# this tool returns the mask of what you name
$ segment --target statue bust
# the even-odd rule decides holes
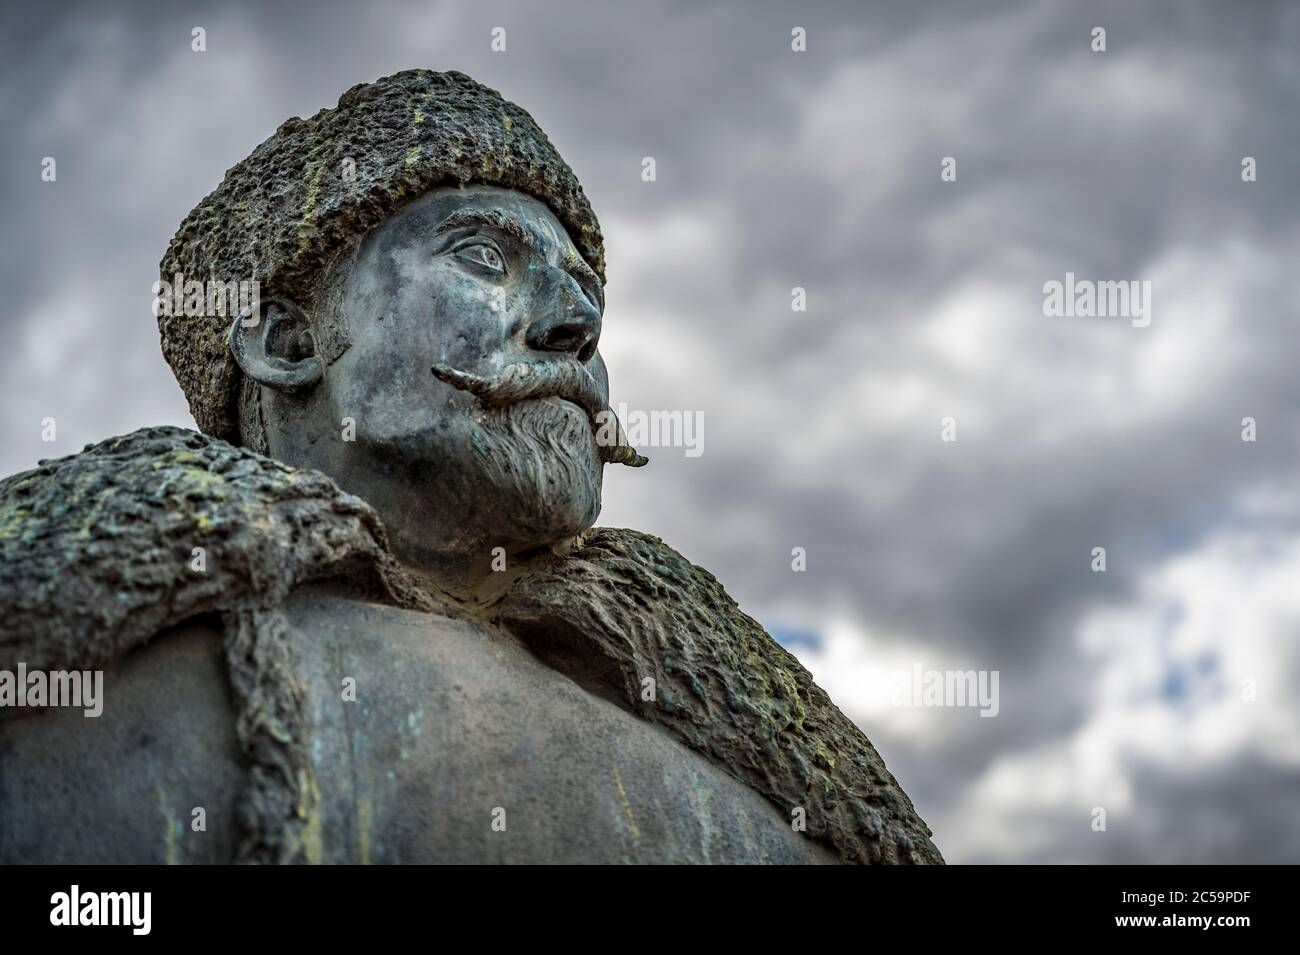
[[[201,429],[147,428],[0,481],[0,672],[104,672],[101,715],[45,702],[16,708],[0,694],[0,862],[943,862],[927,828],[866,737],[712,576],[648,534],[597,528],[604,464],[644,465],[609,409],[609,380],[599,351],[606,270],[599,225],[575,176],[528,113],[462,74],[411,70],[348,91],[334,109],[286,122],[185,219],[160,263],[162,282],[256,282],[260,293],[248,310],[196,316],[164,306],[158,315],[163,351]]]

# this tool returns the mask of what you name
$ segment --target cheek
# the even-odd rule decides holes
[[[423,342],[422,352],[430,361],[448,364],[463,370],[483,374],[495,371],[510,337],[511,327],[517,322],[518,296],[512,290],[473,278],[454,266],[447,266],[432,273],[429,281],[403,299],[403,316],[418,323]]]
[[[603,396],[608,401],[609,386],[608,379],[608,372],[598,348],[593,357],[587,365],[587,369],[597,383]]]
[[[488,375],[505,362],[506,327],[511,318],[510,294],[498,295],[494,289],[458,273],[432,276],[424,281],[404,281],[390,297],[372,299],[366,306],[367,314],[350,314],[351,346],[325,373],[337,414],[356,418],[358,432],[378,437],[436,428],[439,432],[477,406],[477,400],[435,379],[430,370],[431,364],[449,364],[466,371]]]
[[[396,454],[399,459],[427,460],[433,446],[440,448],[463,443],[471,422],[471,405],[475,399],[436,380],[429,371],[431,361],[419,355],[418,349],[399,347],[400,335],[381,339],[369,337],[357,343],[326,373],[333,416],[339,422],[348,417],[354,419],[356,439],[362,444],[383,444],[386,454]]]

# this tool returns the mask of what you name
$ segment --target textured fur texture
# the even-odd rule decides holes
[[[928,829],[864,733],[839,710],[800,663],[736,605],[716,579],[653,536],[632,531],[599,528],[587,533],[577,550],[544,559],[520,579],[496,610],[496,621],[527,641],[534,652],[584,685],[663,728],[774,802],[786,817],[803,808],[808,834],[834,846],[846,861],[862,863],[942,863]],[[646,680],[653,679],[653,699],[645,700]]]
[[[388,551],[387,535],[372,509],[317,472],[293,469],[267,458],[185,429],[160,427],[137,431],[0,481],[0,668],[102,669],[171,626],[201,615],[219,615],[225,632],[225,658],[237,709],[237,736],[250,767],[250,784],[240,812],[244,830],[239,859],[249,862],[286,862],[296,858],[313,791],[302,692],[296,679],[280,604],[292,589],[311,580],[346,578],[375,600],[426,610],[432,603],[409,584]]]
[[[0,668],[102,668],[172,625],[203,614],[220,615],[225,632],[225,657],[237,708],[237,734],[251,769],[240,859],[255,862],[288,862],[301,858],[301,831],[316,791],[308,757],[310,729],[280,606],[292,589],[311,581],[346,579],[348,592],[372,600],[425,611],[446,612],[436,597],[417,589],[389,553],[386,533],[373,510],[319,473],[291,468],[247,450],[184,429],[151,427],[0,481]],[[773,825],[786,825],[794,809],[804,809],[808,835],[835,847],[846,861],[866,863],[942,863],[927,828],[865,735],[840,712],[797,660],[736,606],[717,580],[654,537],[631,531],[599,529],[585,533],[572,550],[533,557],[480,616],[522,638],[537,655],[599,695],[658,725],[776,804]],[[654,679],[653,699],[643,699],[646,678]],[[195,569],[196,548],[202,548],[203,570]]]

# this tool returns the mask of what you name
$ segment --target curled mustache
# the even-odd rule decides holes
[[[649,460],[631,447],[615,414],[607,405],[593,376],[581,365],[575,362],[555,362],[546,364],[518,363],[508,366],[495,375],[486,377],[464,372],[445,365],[432,365],[431,372],[440,380],[460,390],[468,392],[490,407],[499,407],[525,400],[558,397],[568,400],[582,408],[587,414],[597,432],[597,444],[602,461],[640,468]],[[600,440],[600,430],[612,424],[615,439],[612,443]]]

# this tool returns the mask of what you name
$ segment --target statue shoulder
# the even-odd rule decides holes
[[[717,579],[654,536],[629,530],[600,528],[584,534],[575,550],[546,560],[519,579],[497,608],[498,621],[528,643],[535,653],[582,684],[669,731],[788,812],[803,808],[808,834],[836,847],[847,861],[942,863],[925,825],[869,740],[835,705],[796,658],[777,643],[757,621],[742,612]]]
[[[317,472],[292,468],[243,448],[179,427],[151,427],[111,439],[0,481],[0,662],[21,660],[38,667],[102,665],[165,628],[204,613],[229,613],[246,604],[272,605],[301,582],[334,574],[373,577],[375,589],[383,591],[390,558],[385,532],[373,510]]]

